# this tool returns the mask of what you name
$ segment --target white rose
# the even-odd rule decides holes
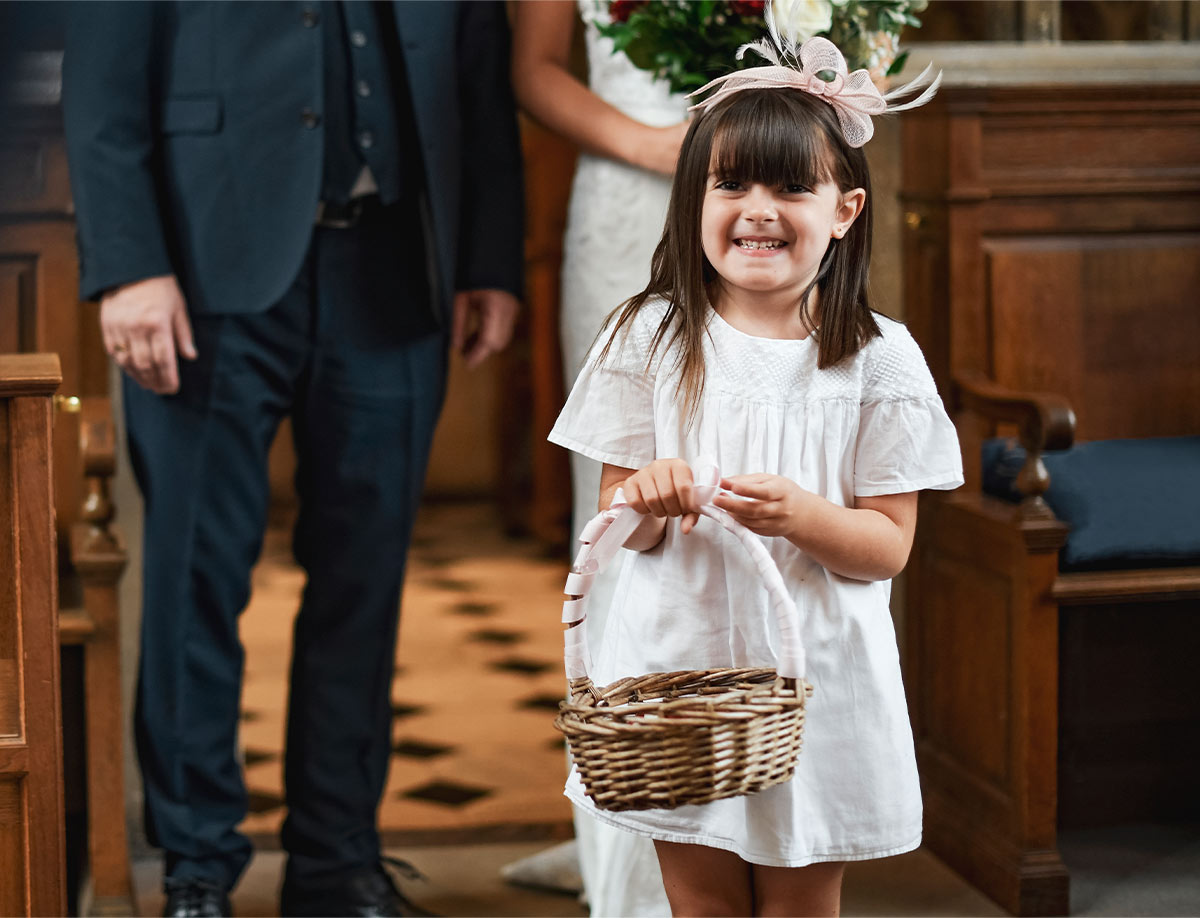
[[[771,0],[771,6],[775,24],[782,39],[790,39],[798,45],[819,33],[828,31],[832,24],[833,4],[830,0]]]

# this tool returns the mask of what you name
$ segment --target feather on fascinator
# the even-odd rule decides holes
[[[852,147],[862,147],[873,135],[874,128],[871,116],[916,108],[930,101],[941,84],[942,72],[931,77],[932,63],[914,80],[884,95],[874,84],[867,69],[860,69],[850,73],[843,55],[831,41],[822,37],[810,38],[798,47],[792,39],[781,37],[774,19],[771,3],[766,3],[765,18],[769,35],[759,41],[742,45],[736,53],[739,61],[747,51],[753,51],[771,64],[731,73],[717,78],[690,94],[689,98],[717,89],[712,95],[690,107],[689,111],[701,111],[742,90],[775,88],[800,90],[819,97],[833,107],[847,143]],[[905,102],[897,101],[917,93],[917,97]]]

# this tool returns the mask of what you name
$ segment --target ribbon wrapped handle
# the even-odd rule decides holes
[[[571,567],[564,590],[569,597],[563,608],[563,622],[569,626],[564,633],[564,661],[568,680],[590,678],[591,662],[583,623],[586,619],[587,597],[595,575],[604,569],[644,518],[643,514],[629,506],[619,488],[609,509],[602,512],[585,525],[579,537],[581,546]],[[777,672],[781,677],[803,679],[806,668],[805,652],[800,637],[800,614],[775,563],[761,541],[725,511],[712,503],[719,492],[720,473],[716,466],[707,466],[694,475],[694,492],[700,505],[700,513],[716,521],[738,538],[750,555],[770,597],[772,610],[778,623],[781,641]]]

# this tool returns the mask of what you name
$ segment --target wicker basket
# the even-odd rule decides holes
[[[735,533],[750,552],[770,594],[784,644],[778,669],[724,669],[649,674],[626,678],[598,690],[592,682],[584,629],[587,592],[594,578],[641,520],[640,513],[616,505],[590,522],[579,539],[583,544],[563,591],[573,597],[564,604],[565,656],[571,699],[562,703],[554,725],[565,735],[585,790],[599,809],[614,811],[671,808],[753,793],[791,779],[800,752],[806,700],[813,688],[803,679],[804,655],[799,640],[799,615],[774,564],[761,542],[728,515],[705,501],[702,512]]]

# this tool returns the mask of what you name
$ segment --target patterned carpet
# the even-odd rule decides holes
[[[560,610],[566,560],[546,558],[533,543],[503,537],[490,504],[442,504],[426,506],[418,520],[402,604],[402,621],[392,698],[394,754],[379,819],[389,844],[548,839],[570,837],[570,807],[561,792],[565,771],[564,746],[551,720],[566,687],[562,665]],[[305,578],[291,559],[287,528],[270,530],[263,557],[255,572],[253,597],[240,629],[247,653],[241,737],[252,810],[242,829],[269,847],[283,820],[282,752],[291,627]]]

